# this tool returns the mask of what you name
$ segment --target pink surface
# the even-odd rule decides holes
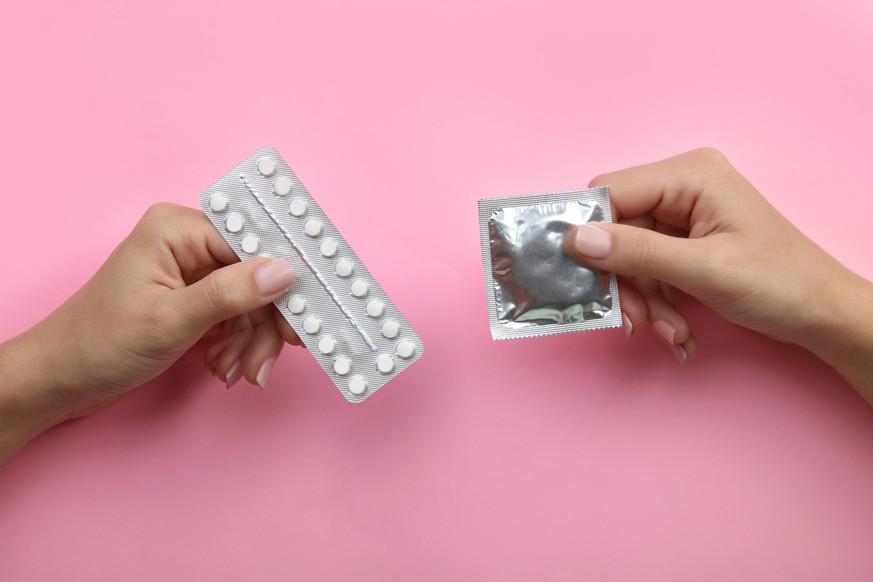
[[[804,353],[728,325],[688,299],[682,300],[701,343],[700,358],[681,369],[649,332],[627,340],[619,330],[494,344],[489,337],[477,230],[476,199],[579,187],[595,174],[705,145],[719,147],[787,216],[846,264],[871,278],[873,10],[867,0],[698,2],[694,1],[409,3],[265,2],[11,3],[0,21],[0,68],[3,72],[0,163],[4,170],[0,340],[36,322],[83,283],[150,204],[164,199],[196,207],[199,192],[262,144],[277,146],[425,339],[425,358],[360,407],[347,404],[306,351],[286,351],[266,392],[242,385],[228,392],[202,369],[194,352],[160,378],[104,413],[50,430],[0,470],[0,578],[11,580],[738,580],[859,580],[873,577],[873,412],[836,374]]]

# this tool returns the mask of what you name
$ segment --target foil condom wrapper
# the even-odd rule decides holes
[[[611,222],[612,214],[608,186],[601,186],[597,188],[479,200],[480,236],[491,332],[494,340],[550,335],[618,327],[622,325],[616,276],[578,263],[564,253],[564,239],[576,226],[591,222]]]

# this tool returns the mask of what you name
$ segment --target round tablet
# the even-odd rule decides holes
[[[218,213],[223,212],[227,209],[228,204],[228,200],[223,194],[219,193],[214,193],[210,198],[209,203],[210,209],[214,212]]]
[[[312,335],[316,334],[320,331],[321,327],[321,321],[317,317],[313,316],[309,316],[304,319],[303,323],[303,327],[305,332]]]
[[[336,263],[335,270],[337,275],[341,277],[348,277],[352,274],[353,270],[353,266],[352,262],[346,259],[341,259]]]
[[[306,304],[305,298],[300,295],[294,295],[289,298],[287,305],[289,311],[294,314],[299,314],[303,312],[305,308]]]
[[[399,333],[399,324],[395,321],[389,320],[382,325],[381,330],[383,336],[388,339],[392,339],[396,338]]]
[[[335,350],[336,346],[336,340],[329,336],[324,336],[319,340],[318,344],[318,348],[319,352],[326,355],[331,353]]]
[[[320,235],[322,231],[323,226],[321,221],[314,219],[309,219],[304,226],[304,231],[308,236],[312,237],[316,237]]]
[[[231,233],[237,233],[241,231],[243,227],[244,222],[241,216],[236,214],[231,214],[226,218],[225,225],[226,230]]]
[[[257,253],[260,247],[259,239],[254,235],[246,235],[241,242],[241,249],[245,252],[249,254],[253,254]]]
[[[307,204],[305,200],[297,198],[292,200],[289,204],[289,212],[292,216],[299,217],[303,216],[307,209]]]
[[[367,383],[365,379],[361,376],[356,375],[350,378],[348,385],[349,391],[354,395],[361,395],[366,391],[367,387]]]
[[[382,316],[384,312],[384,302],[377,300],[372,300],[367,303],[366,307],[366,311],[367,315],[373,318],[378,318]]]
[[[331,257],[335,256],[338,250],[338,244],[334,239],[330,238],[325,238],[321,243],[320,247],[320,251],[323,256],[327,257]]]
[[[386,374],[391,373],[394,369],[395,365],[393,357],[386,354],[382,354],[376,358],[376,366],[379,372]]]
[[[282,196],[286,196],[291,193],[292,187],[292,183],[290,178],[284,176],[277,178],[273,184],[273,191],[278,195]]]
[[[335,359],[333,364],[333,368],[336,374],[342,376],[347,375],[350,371],[352,363],[350,359],[340,356]]]
[[[404,359],[408,359],[412,357],[415,353],[416,349],[416,345],[413,341],[409,340],[402,340],[397,343],[396,350],[397,355]]]
[[[268,157],[263,157],[258,160],[257,165],[257,169],[260,174],[266,177],[272,176],[276,171],[276,162],[272,159]]]
[[[361,298],[365,297],[368,293],[369,288],[369,284],[365,281],[361,279],[357,279],[351,283],[350,289],[351,293],[354,297]]]

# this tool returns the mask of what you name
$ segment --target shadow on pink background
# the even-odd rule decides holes
[[[0,24],[0,61],[4,77],[0,166],[4,168],[0,340],[36,322],[80,286],[150,205],[162,199],[196,207],[199,192],[262,144],[278,148],[423,337],[427,352],[421,361],[364,405],[348,405],[306,351],[287,349],[264,392],[242,384],[228,392],[203,369],[196,349],[164,375],[106,412],[50,430],[0,470],[0,578],[15,580],[852,580],[873,578],[873,412],[834,372],[805,353],[733,327],[687,298],[680,298],[701,344],[700,356],[682,369],[648,331],[627,340],[619,330],[497,343],[489,338],[477,228],[476,199],[581,187],[594,175],[705,145],[718,147],[799,227],[851,268],[873,279],[870,257],[873,72],[873,7],[864,2],[668,2],[407,3],[199,2],[35,4],[8,7]]]

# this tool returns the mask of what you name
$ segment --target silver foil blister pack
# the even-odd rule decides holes
[[[608,187],[479,200],[480,235],[491,331],[494,340],[539,336],[616,327],[622,325],[616,276],[573,261],[564,251],[565,237],[576,226],[591,222],[612,221],[612,212]]]
[[[357,403],[365,399],[421,357],[423,349],[421,340],[388,296],[293,171],[274,148],[261,148],[201,194],[201,208],[242,261],[262,257],[283,258],[291,264],[296,274],[295,283],[275,302],[276,306],[347,400]]]

